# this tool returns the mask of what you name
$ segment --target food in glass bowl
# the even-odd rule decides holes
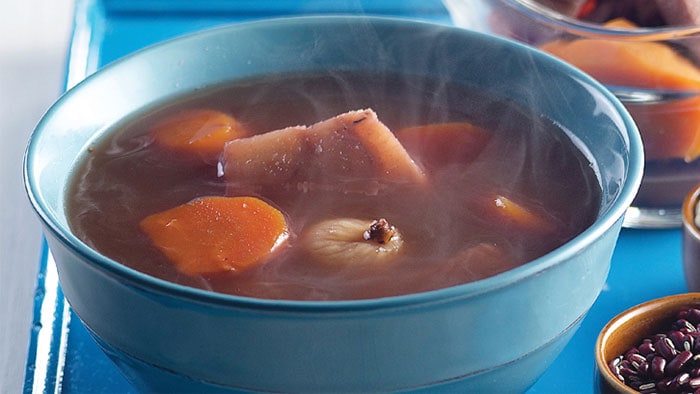
[[[700,69],[697,64],[700,46],[699,1],[571,1],[493,0],[477,1],[445,0],[456,25],[513,38],[539,48],[562,59],[586,72],[604,84],[623,102],[637,124],[644,142],[645,152],[645,177],[637,197],[626,217],[626,225],[632,227],[676,227],[682,224],[680,210],[683,199],[700,175]]]

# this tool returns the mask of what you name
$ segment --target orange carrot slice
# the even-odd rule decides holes
[[[141,228],[151,239],[156,247],[173,262],[179,271],[188,275],[199,275],[233,271],[240,272],[250,268],[262,262],[280,245],[288,239],[288,229],[283,213],[260,199],[253,197],[202,197],[166,211],[151,215],[142,220],[140,224]]]
[[[442,167],[448,164],[458,162],[464,163],[473,160],[480,153],[491,138],[491,133],[484,129],[467,122],[451,122],[445,123],[425,125],[405,128],[398,131],[396,137],[413,159],[430,168]]]
[[[496,226],[504,226],[523,231],[542,233],[551,233],[557,228],[559,224],[557,220],[547,213],[544,208],[534,203],[521,199],[516,200],[512,197],[508,197],[498,194],[493,195],[488,195],[481,199],[471,202],[479,209],[484,219]]]
[[[158,123],[151,130],[151,134],[156,142],[170,149],[182,152],[196,153],[206,157],[216,157],[222,152],[224,143],[247,135],[243,126],[234,118],[224,113],[209,109],[193,109],[177,113]]]
[[[628,104],[627,108],[638,126],[643,139],[646,159],[652,160],[678,157],[690,162],[700,157],[700,96],[661,104],[649,105],[636,105]]]
[[[560,39],[541,45],[542,49],[570,63],[604,83],[634,87],[700,91],[700,70],[694,64],[667,45],[656,42],[617,41],[597,39],[584,39],[574,40]],[[692,98],[659,105],[627,105],[640,130],[645,146],[646,159],[682,158],[691,162],[700,155],[700,99]],[[637,27],[624,19],[616,19],[605,25],[622,29]]]
[[[647,88],[686,89],[696,89],[700,87],[700,71],[694,64],[667,45],[657,42],[618,41],[601,39],[580,39],[576,40],[560,39],[541,45],[541,49],[563,59],[595,77],[602,82]],[[623,29],[637,27],[630,22],[623,19],[617,19],[606,23],[606,26]]]

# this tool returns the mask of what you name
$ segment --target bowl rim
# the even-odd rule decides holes
[[[31,135],[24,156],[23,174],[26,193],[32,206],[44,225],[44,230],[49,232],[66,247],[104,272],[138,288],[157,294],[186,299],[192,302],[241,309],[298,312],[325,312],[370,311],[380,309],[412,308],[421,305],[449,302],[453,300],[475,297],[509,285],[553,268],[578,254],[620,222],[636,194],[641,182],[644,159],[641,137],[631,116],[617,98],[601,84],[586,74],[555,57],[517,41],[437,23],[396,17],[345,15],[329,16],[301,16],[270,18],[215,27],[186,34],[147,46],[106,65],[65,92],[48,110]],[[558,69],[585,84],[587,89],[594,89],[596,93],[606,99],[619,115],[624,129],[618,131],[627,144],[628,162],[626,181],[622,185],[617,197],[597,218],[591,225],[565,244],[542,256],[513,269],[484,279],[459,285],[424,292],[377,298],[350,300],[310,300],[265,299],[220,293],[181,285],[142,273],[98,253],[81,241],[52,215],[48,213],[37,180],[31,175],[36,172],[34,148],[37,141],[46,130],[45,124],[54,112],[59,111],[60,103],[79,92],[83,86],[114,68],[119,67],[146,52],[154,52],[178,43],[242,29],[264,29],[268,27],[279,27],[285,24],[289,27],[299,24],[320,26],[325,24],[331,26],[336,23],[370,23],[426,29],[439,29],[470,39],[492,40],[512,47],[527,55],[549,63],[555,63]]]
[[[632,394],[638,392],[625,384],[615,377],[608,367],[608,361],[605,360],[603,349],[611,334],[622,325],[636,319],[643,319],[648,313],[658,310],[667,310],[670,312],[677,311],[686,306],[691,305],[698,305],[700,308],[700,292],[688,292],[665,296],[640,303],[632,306],[619,313],[606,323],[599,333],[596,340],[594,354],[595,362],[598,373],[606,383],[618,391]]]
[[[682,205],[682,209],[683,229],[696,240],[700,240],[700,228],[695,224],[696,212],[696,208],[700,201],[700,183],[691,189],[691,190],[686,196]]]
[[[531,18],[541,22],[546,25],[553,27],[574,35],[589,38],[610,39],[626,41],[658,41],[700,36],[700,26],[693,25],[681,26],[648,27],[626,28],[612,28],[570,17],[548,8],[540,4],[535,0],[502,0],[502,1]]]

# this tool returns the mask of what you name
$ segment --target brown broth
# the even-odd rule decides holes
[[[539,114],[531,114],[507,102],[493,99],[463,87],[417,77],[342,73],[333,75],[294,75],[254,80],[204,91],[128,118],[95,144],[76,168],[66,205],[73,233],[97,251],[132,268],[169,281],[214,291],[258,298],[327,300],[372,298],[425,291],[470,282],[503,272],[543,255],[573,238],[594,221],[600,206],[600,186],[590,164],[561,129]],[[327,191],[303,191],[266,187],[258,195],[281,209],[287,218],[292,234],[287,247],[263,264],[244,272],[192,277],[179,273],[139,229],[140,219],[187,202],[196,197],[230,193],[214,165],[173,153],[153,144],[147,133],[150,125],[178,109],[191,107],[214,108],[228,113],[261,133],[293,125],[310,124],[350,110],[372,107],[390,129],[452,121],[469,121],[493,132],[493,137],[476,159],[466,163],[455,163],[429,174],[431,187],[428,191],[408,185],[396,186],[375,196]],[[311,262],[295,244],[305,225],[321,219],[347,216],[373,219],[383,217],[402,231],[406,248],[399,262],[376,267],[354,267],[331,268]],[[546,234],[503,224],[482,209],[496,193],[543,207],[557,229]]]

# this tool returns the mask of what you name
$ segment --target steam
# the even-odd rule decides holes
[[[428,175],[435,188],[423,189],[378,182],[367,196],[371,202],[361,205],[353,192],[334,193],[304,181],[255,189],[256,193],[277,204],[292,220],[291,237],[298,235],[306,225],[333,216],[384,218],[400,229],[414,258],[408,258],[406,269],[416,274],[401,281],[393,280],[394,271],[341,271],[336,282],[326,280],[328,268],[308,267],[300,269],[289,261],[303,262],[306,257],[299,251],[254,271],[261,277],[253,281],[241,280],[235,289],[226,284],[232,278],[193,278],[192,285],[212,290],[226,289],[244,294],[291,298],[296,294],[319,299],[330,299],[338,281],[352,281],[356,297],[360,291],[366,297],[381,287],[376,282],[396,287],[392,291],[412,291],[440,287],[439,279],[450,278],[454,271],[441,271],[440,265],[454,257],[473,255],[469,248],[482,245],[505,245],[528,259],[533,253],[526,234],[524,242],[495,231],[477,209],[466,213],[464,209],[485,196],[506,191],[550,201],[572,191],[557,190],[554,182],[537,183],[538,177],[550,173],[551,158],[562,156],[561,168],[569,168],[575,160],[562,150],[536,151],[538,146],[553,146],[553,123],[536,111],[542,99],[526,88],[541,86],[548,76],[533,66],[534,60],[520,57],[515,60],[502,53],[481,57],[480,53],[455,53],[449,37],[438,32],[419,39],[433,43],[419,57],[412,51],[402,52],[368,23],[355,25],[346,47],[331,48],[323,36],[308,42],[298,55],[304,63],[312,64],[332,51],[341,59],[353,56],[356,49],[376,44],[374,56],[359,59],[350,67],[328,64],[300,72],[275,74],[239,82],[234,86],[223,86],[171,106],[163,114],[185,107],[210,107],[231,114],[256,134],[302,125],[310,125],[344,112],[364,108],[374,109],[382,123],[395,132],[407,127],[453,122],[473,123],[497,135],[497,141],[488,143],[473,162],[450,164]],[[226,170],[222,164],[193,170],[186,168],[164,180],[156,179],[158,166],[169,166],[168,154],[153,154],[149,137],[134,135],[132,131],[147,129],[148,119],[125,126],[126,132],[108,140],[95,161],[89,160],[74,184],[76,200],[70,205],[78,222],[90,218],[88,226],[98,227],[107,207],[118,220],[126,216],[140,217],[204,194],[230,194],[247,191],[231,185],[220,186]],[[464,68],[479,70],[474,63],[506,70],[513,68],[530,70],[518,91],[509,85],[509,80],[487,77],[499,72],[464,77]],[[124,223],[116,221],[105,235],[111,250],[123,249],[130,241],[117,242],[113,239],[123,231]],[[114,181],[132,177],[125,171],[143,163],[133,191]],[[154,187],[165,201],[151,203]],[[99,198],[109,203],[101,207],[92,202]],[[491,90],[504,93],[500,97],[483,93]],[[139,238],[132,222],[129,236]],[[193,185],[180,186],[181,178],[192,181]],[[564,97],[566,91],[547,93]],[[509,99],[510,92],[522,100]],[[96,237],[85,230],[85,237]],[[569,175],[563,170],[554,175]],[[585,145],[575,140],[579,149]],[[106,172],[113,178],[102,178]]]

